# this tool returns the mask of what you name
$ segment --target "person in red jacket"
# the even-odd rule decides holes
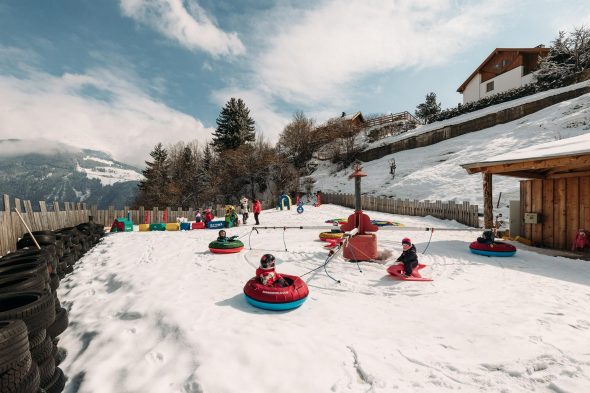
[[[255,225],[260,225],[259,220],[258,218],[261,211],[261,203],[257,198],[254,202],[253,207],[254,216],[255,220]]]
[[[279,274],[275,270],[275,257],[271,254],[266,254],[261,257],[260,263],[260,267],[256,271],[256,275],[259,279],[262,284],[266,286],[275,287],[285,287],[289,285],[285,279]]]
[[[211,221],[212,221],[214,217],[212,212],[211,209],[206,209],[204,213],[205,213],[204,218],[205,225],[206,225]]]

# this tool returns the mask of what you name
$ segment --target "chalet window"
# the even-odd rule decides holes
[[[489,92],[494,90],[494,81],[493,81],[486,83],[486,92]]]

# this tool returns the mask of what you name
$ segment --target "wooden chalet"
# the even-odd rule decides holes
[[[508,153],[485,161],[461,165],[470,174],[483,173],[484,205],[484,228],[492,228],[492,175],[511,176],[526,179],[520,181],[520,212],[521,234],[532,241],[534,245],[564,250],[570,249],[577,233],[581,229],[590,231],[590,133],[579,136],[538,145]]]
[[[533,48],[496,48],[470,75],[459,87],[456,91],[463,95],[463,103],[473,102],[485,97],[515,88],[520,87],[532,82],[533,73],[538,67],[539,58],[548,55],[549,49],[541,46]]]

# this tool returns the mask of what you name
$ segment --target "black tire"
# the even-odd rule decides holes
[[[42,276],[35,274],[26,273],[24,274],[12,274],[0,276],[0,293],[28,291],[35,291],[40,292],[46,289],[46,283]]]
[[[42,362],[38,364],[39,368],[40,380],[40,385],[45,386],[51,381],[54,374],[56,370],[55,359],[51,356],[49,356],[42,361]]]
[[[45,328],[31,334],[29,334],[29,340],[30,348],[32,348],[40,345],[45,339],[47,337]]]
[[[0,374],[0,392],[11,391],[9,390],[14,389],[21,384],[22,384],[29,373],[33,363],[34,363],[31,358],[30,352],[28,352],[19,358],[14,357],[16,359],[10,367]]]
[[[39,369],[36,363],[32,362],[31,366],[28,372],[22,381],[18,383],[11,383],[6,385],[2,387],[2,393],[38,393],[40,386],[40,378]]]
[[[62,262],[67,264],[67,266],[73,266],[75,262],[75,261],[72,255],[70,253],[70,255],[62,257],[60,260],[60,264]]]
[[[54,245],[56,241],[55,235],[41,235],[37,236],[34,236],[40,246]],[[17,249],[21,249],[29,247],[36,247],[34,240],[30,237],[20,239],[17,243]]]
[[[47,393],[58,393],[62,392],[65,387],[66,380],[62,370],[58,367],[56,367],[55,372],[50,381],[44,388]]]
[[[53,342],[51,336],[47,335],[44,341],[39,345],[31,348],[31,355],[33,360],[38,364],[42,363],[46,358],[51,356],[53,349]]]
[[[52,292],[54,292],[58,289],[60,282],[60,281],[59,277],[57,273],[51,273],[50,276],[50,287]]]
[[[48,259],[50,255],[49,250],[42,249],[38,249],[21,249],[0,258],[0,261],[3,261],[12,259],[17,258],[32,257],[36,257]]]
[[[20,264],[29,263],[42,263],[47,265],[47,259],[41,256],[35,255],[31,255],[27,256],[9,258],[5,259],[5,258],[0,259],[0,268],[8,266],[12,266]]]
[[[34,230],[33,235],[35,238],[39,243],[39,244],[42,242],[48,244],[54,244],[57,239],[55,233],[51,231],[35,231]],[[22,235],[22,239],[32,239],[29,233],[27,232]]]
[[[61,307],[56,313],[55,320],[52,325],[47,328],[47,334],[52,338],[56,337],[63,333],[69,325],[69,321],[68,314],[66,308]]]
[[[17,274],[22,275],[27,274],[40,275],[47,284],[49,281],[49,275],[47,265],[43,263],[25,263],[21,264],[17,264],[12,266],[8,266],[0,267],[0,276],[10,275]]]
[[[28,331],[26,326],[23,321],[20,320],[0,321],[0,374],[3,374],[10,369],[14,369],[14,363],[20,360],[28,354],[30,358],[28,335]]]
[[[30,292],[8,293],[0,295],[0,320],[22,319],[27,326],[30,335],[45,329],[55,321],[55,316],[54,299],[48,290],[43,292]]]

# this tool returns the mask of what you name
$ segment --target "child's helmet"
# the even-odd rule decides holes
[[[271,254],[265,254],[261,257],[260,264],[262,268],[273,268],[275,265],[275,257]]]
[[[412,244],[410,238],[406,237],[402,239],[402,244],[407,244],[411,245]]]

